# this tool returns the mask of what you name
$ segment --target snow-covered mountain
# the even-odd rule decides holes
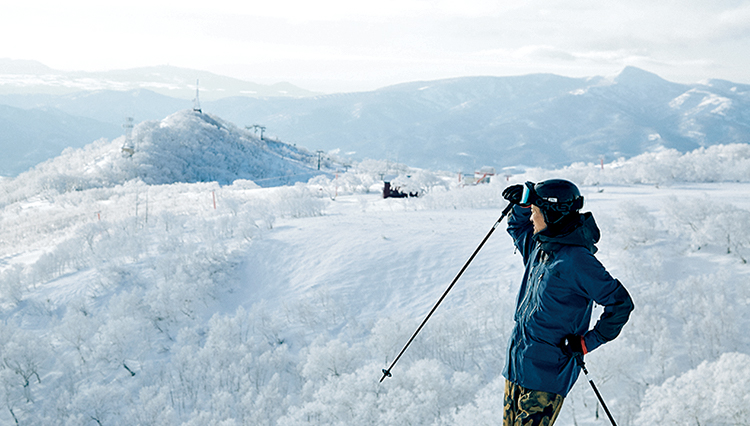
[[[486,165],[500,168],[522,165],[548,167],[558,167],[578,161],[607,162],[621,157],[630,158],[641,153],[667,148],[687,152],[699,147],[722,143],[747,143],[750,139],[750,87],[722,81],[711,81],[704,84],[686,85],[672,83],[639,69],[629,67],[613,78],[569,78],[552,75],[532,75],[517,77],[480,77],[409,83],[371,92],[300,99],[248,100],[235,98],[220,100],[211,105],[211,110],[231,121],[248,116],[256,117],[282,139],[326,150],[356,151],[357,156],[398,160],[414,166],[454,171],[472,171]]]
[[[15,176],[22,172],[47,159],[58,156],[63,150],[70,147],[79,148],[102,137],[114,138],[122,134],[123,130],[121,126],[78,115],[72,115],[56,108],[44,108],[24,109],[0,105],[0,158],[0,176]]]
[[[672,83],[640,69],[629,67],[614,77],[569,78],[553,75],[531,75],[515,77],[469,77],[435,81],[406,83],[373,91],[309,97],[262,97],[232,96],[203,101],[203,109],[241,127],[257,124],[265,126],[268,135],[309,149],[349,153],[357,158],[384,159],[435,170],[472,172],[484,166],[500,168],[522,166],[558,167],[578,161],[599,163],[671,147],[683,153],[700,147],[750,141],[750,86],[718,80],[689,85]],[[143,88],[135,91],[105,90],[63,95],[0,95],[0,103],[34,112],[36,108],[59,109],[70,115],[85,117],[119,127],[129,115],[139,121],[160,119],[177,110],[192,107],[189,100],[172,98]],[[66,139],[73,146],[80,147],[91,141],[88,134]],[[55,129],[60,126],[53,121],[37,121],[36,127]],[[4,136],[9,141],[26,137],[18,130]],[[100,136],[112,138],[117,135],[107,133]],[[14,169],[12,175],[24,170]]]
[[[79,149],[68,148],[59,156],[44,162],[20,175],[5,187],[5,191],[12,199],[21,199],[30,194],[53,190],[63,193],[72,190],[78,191],[119,185],[136,180],[152,185],[179,183],[212,182],[229,185],[236,180],[251,180],[261,186],[274,186],[308,181],[312,177],[325,172],[332,165],[326,157],[321,159],[322,172],[318,167],[318,157],[308,151],[267,138],[261,139],[251,131],[239,128],[212,115],[191,110],[182,110],[159,121],[146,121],[134,126],[132,133],[110,141],[103,139]]]

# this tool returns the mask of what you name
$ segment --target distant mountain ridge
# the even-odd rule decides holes
[[[418,167],[457,171],[471,171],[487,164],[497,168],[521,166],[559,167],[575,162],[609,161],[622,157],[629,158],[644,152],[672,148],[684,153],[708,145],[750,142],[750,86],[715,80],[693,86],[671,83],[643,70],[628,67],[615,77],[571,78],[545,74],[510,77],[471,77],[425,82],[407,83],[370,92],[323,96],[315,98],[262,100],[223,99],[210,104],[211,110],[232,121],[254,116],[282,139],[318,149],[355,151],[357,156],[397,160]]]
[[[439,170],[471,172],[483,166],[522,168],[532,166],[554,168],[577,162],[597,162],[631,157],[646,152],[670,149],[687,152],[703,146],[750,142],[750,86],[721,80],[711,80],[691,85],[674,83],[639,68],[627,67],[617,75],[609,77],[570,78],[551,74],[538,74],[510,77],[465,77],[433,81],[404,83],[372,91],[301,97],[264,97],[231,96],[202,102],[203,109],[241,127],[256,124],[265,126],[267,135],[310,149],[349,154],[356,159],[387,159],[417,167]],[[122,133],[121,125],[128,115],[139,121],[161,118],[192,105],[189,100],[170,97],[145,89],[130,91],[92,91],[60,96],[42,95],[0,95],[0,103],[29,110],[44,108],[61,110],[70,115],[107,123],[115,134],[101,135],[112,139]],[[91,140],[80,140],[80,147]]]
[[[14,176],[47,159],[55,157],[68,147],[79,147],[103,137],[112,138],[122,134],[122,127],[87,117],[72,115],[60,109],[46,107],[30,109],[17,108],[0,104],[0,166],[0,176]]]
[[[285,82],[268,85],[264,85],[203,71],[183,68],[167,65],[97,72],[71,71],[62,71],[53,69],[36,61],[21,61],[0,58],[0,95],[17,94],[41,94],[66,95],[78,92],[108,90],[124,91],[146,89],[167,96],[183,99],[194,99],[197,79],[201,88],[201,98],[208,100],[231,96],[271,97],[276,96],[288,97],[311,96],[315,93]]]

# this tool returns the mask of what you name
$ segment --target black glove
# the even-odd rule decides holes
[[[567,355],[578,360],[582,360],[583,356],[588,352],[586,348],[585,343],[583,336],[570,334],[570,335],[565,336],[560,344],[562,351]]]
[[[511,203],[524,207],[528,207],[532,201],[531,197],[523,203],[523,197],[525,186],[532,194],[534,185],[532,182],[526,182],[524,185],[520,184],[512,185],[504,189],[502,193],[502,196]]]
[[[503,190],[502,194],[503,198],[514,204],[520,204],[523,192],[523,185],[519,184],[509,186]]]

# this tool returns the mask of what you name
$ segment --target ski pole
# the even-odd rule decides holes
[[[583,361],[583,355],[579,355],[575,357],[579,366],[581,367],[586,377],[594,391],[597,397],[609,419],[613,426],[617,426],[617,425],[614,419],[592,379],[589,378],[589,374],[587,370]]]
[[[509,203],[507,207],[503,210],[501,215],[468,260],[464,265],[440,298],[427,315],[414,333],[388,368],[389,369],[382,369],[383,375],[380,380],[381,384],[386,377],[391,377],[391,370],[409,346],[438,307],[442,302],[475,257],[503,219],[510,211],[513,205],[512,203]]]

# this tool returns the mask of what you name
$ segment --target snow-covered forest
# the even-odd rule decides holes
[[[505,204],[500,195],[507,184],[553,177],[569,178],[578,184],[603,233],[598,259],[630,290],[637,308],[619,338],[587,355],[587,366],[619,425],[741,425],[750,423],[750,321],[746,314],[750,306],[750,145],[719,145],[685,154],[667,150],[606,164],[575,164],[560,170],[529,170],[522,175],[500,176],[487,185],[459,186],[457,176],[371,159],[288,186],[266,187],[236,176],[221,183],[189,180],[194,167],[231,161],[218,152],[171,161],[167,171],[143,143],[142,167],[127,167],[119,139],[70,151],[13,179],[0,180],[0,423],[27,425],[494,425],[500,422],[504,379],[501,374],[516,294],[524,268],[506,232],[496,232],[392,372],[394,376],[379,384],[382,368],[386,368],[496,220]],[[603,425],[609,423],[583,376],[565,401],[559,425]],[[138,129],[145,139],[167,134],[172,141],[189,140],[196,122],[173,118]],[[396,183],[421,191],[420,198],[382,199],[382,174],[400,175]]]

